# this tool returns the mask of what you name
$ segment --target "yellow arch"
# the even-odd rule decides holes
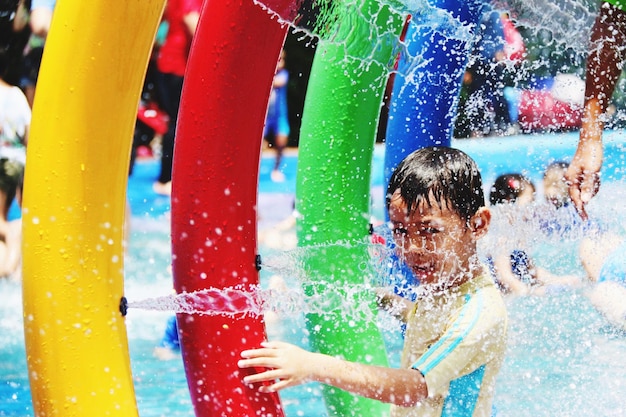
[[[126,416],[138,415],[132,381],[125,323],[118,307],[123,293],[123,226],[130,143],[144,74],[165,0],[58,0],[46,46],[37,89],[27,159],[23,216],[23,288],[26,349],[35,416]]]

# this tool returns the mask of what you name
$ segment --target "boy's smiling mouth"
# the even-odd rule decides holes
[[[434,270],[434,266],[430,263],[418,263],[411,265],[411,268],[416,275],[416,276],[421,277],[432,274]]]

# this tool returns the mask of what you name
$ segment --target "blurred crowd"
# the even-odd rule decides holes
[[[30,2],[22,0],[4,1],[0,2],[0,277],[10,277],[18,279],[20,274],[21,242],[21,222],[18,207],[21,203],[21,196],[27,144],[31,118],[31,110],[38,63],[41,59],[41,45],[46,37],[38,35],[39,26],[29,26]],[[38,22],[36,13],[30,22],[34,24]]]
[[[555,71],[550,76],[539,76],[528,68],[529,64],[526,60],[528,54],[523,36],[517,25],[507,12],[492,10],[482,20],[477,40],[464,76],[454,135],[458,138],[494,136],[551,131],[566,131],[578,129],[581,124],[585,85],[579,74]]]

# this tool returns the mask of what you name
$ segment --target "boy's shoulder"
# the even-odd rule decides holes
[[[506,332],[508,317],[507,308],[501,292],[496,285],[492,277],[489,273],[485,272],[476,277],[468,282],[468,289],[465,296],[465,303],[464,307],[468,316],[468,320],[475,320],[477,329],[482,329],[485,333],[488,329],[499,328]]]
[[[419,340],[423,338],[431,340],[439,339],[444,335],[448,335],[446,339],[462,341],[467,344],[476,346],[486,344],[498,346],[497,351],[506,344],[506,337],[508,322],[507,310],[502,296],[490,277],[486,274],[482,274],[454,289],[433,298],[426,297],[417,301],[413,315],[409,317],[409,325],[411,329],[411,334]]]
[[[507,314],[506,306],[502,295],[490,274],[486,272],[482,272],[458,287],[451,290],[447,298],[449,299],[451,316],[448,320],[455,321],[460,319],[471,323],[484,322],[483,325],[489,326],[488,322],[495,324],[503,320],[506,322]]]
[[[423,313],[427,313],[440,314],[442,311],[434,306],[438,306],[445,310],[450,309],[451,311],[459,309],[469,310],[470,309],[491,309],[496,306],[502,309],[498,310],[506,313],[504,300],[491,275],[486,272],[482,272],[459,286],[450,288],[435,295],[423,293],[419,294],[416,301],[417,310],[423,310]],[[419,309],[420,304],[424,307]]]
[[[463,285],[462,292],[466,293],[466,298],[468,302],[471,300],[478,302],[484,307],[491,308],[496,304],[501,307],[503,312],[506,314],[506,309],[504,299],[494,280],[493,276],[489,273],[487,268],[485,266],[482,273],[476,276]]]

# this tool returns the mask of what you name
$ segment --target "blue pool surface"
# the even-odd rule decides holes
[[[564,290],[545,297],[507,298],[510,318],[509,343],[506,362],[498,380],[495,405],[499,416],[626,416],[626,336],[612,328],[591,305],[581,290]],[[133,176],[129,177],[128,197],[133,215],[128,257],[126,261],[126,295],[130,302],[163,296],[171,293],[169,230],[169,198],[156,195],[151,189],[159,170],[155,160],[138,161]],[[167,417],[193,416],[181,358],[161,362],[151,354],[161,336],[171,312],[131,309],[127,317],[131,362],[139,412],[142,417]],[[540,189],[541,175],[546,165],[555,160],[569,160],[576,146],[577,133],[454,141],[453,146],[461,148],[478,161],[486,186],[499,174],[512,171],[526,172]],[[28,380],[22,326],[20,283],[0,281],[0,416],[28,417],[33,415]],[[286,155],[282,168],[288,178],[283,184],[272,183],[269,178],[274,156],[270,153],[263,156],[260,167],[259,194],[260,228],[267,227],[289,215],[295,190],[297,155]],[[620,218],[625,210],[626,189],[624,185],[626,135],[622,131],[606,133],[607,149],[603,175],[603,189],[593,207],[602,216]],[[322,417],[326,415],[318,384],[309,384],[283,391],[281,397],[288,417]],[[268,325],[269,338],[285,340],[308,347],[303,315],[280,317]],[[376,146],[372,168],[373,212],[382,217],[382,169],[384,146]],[[391,326],[384,331],[391,364],[397,365],[402,342],[395,327]],[[266,284],[272,271],[262,271],[261,282]],[[290,286],[294,281],[284,277]]]

